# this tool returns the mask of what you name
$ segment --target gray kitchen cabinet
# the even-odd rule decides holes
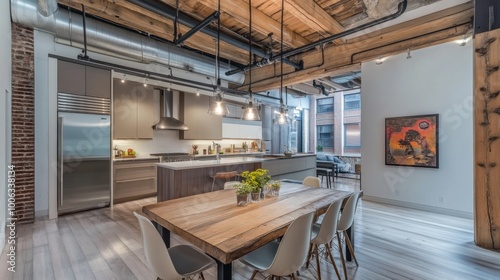
[[[160,161],[156,159],[146,159],[142,160],[136,159],[138,160],[131,160],[115,161],[113,169],[114,170],[113,187],[113,202],[116,203],[132,200],[155,195],[157,191],[156,176],[156,163]]]
[[[85,76],[85,66],[80,64],[71,63],[66,61],[58,60],[58,72],[57,70],[58,78],[58,92],[72,94],[85,95],[85,87],[86,83]]]
[[[106,98],[110,98],[111,94],[111,72],[108,70],[60,60],[58,60],[58,92]]]
[[[156,120],[153,113],[154,111],[154,99],[153,90],[149,90],[144,94],[138,96],[137,101],[137,138],[142,139],[153,139],[153,131],[152,126]]]
[[[146,88],[140,83],[129,81],[123,83],[118,79],[114,79],[113,82],[114,91],[113,104],[114,111],[113,116],[113,139],[149,139],[153,138],[153,132],[152,125],[154,121],[154,103],[153,88]]]
[[[222,140],[222,116],[213,115],[207,114],[211,97],[203,95],[197,96],[191,93],[181,93],[180,98],[180,118],[189,128],[189,130],[179,132],[179,138],[185,140]]]
[[[85,71],[86,76],[85,83],[86,95],[89,96],[99,97],[106,98],[111,98],[111,72],[108,70],[94,67],[86,66]]]

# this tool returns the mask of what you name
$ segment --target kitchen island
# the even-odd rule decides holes
[[[213,176],[218,172],[223,172],[236,171],[239,175],[244,171],[251,171],[261,168],[269,169],[269,173],[273,179],[290,179],[301,180],[305,177],[310,175],[315,176],[315,168],[316,166],[314,154],[298,154],[290,158],[280,157],[239,157],[221,158],[219,161],[215,160],[198,160],[178,162],[157,163],[157,190],[158,202],[203,193],[210,192],[212,188]],[[219,190],[223,188],[224,181],[216,178],[214,190]]]

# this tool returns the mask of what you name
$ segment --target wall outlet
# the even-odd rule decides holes
[[[444,197],[440,196],[438,199],[439,203],[444,203]]]

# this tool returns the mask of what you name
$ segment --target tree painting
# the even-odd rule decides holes
[[[385,159],[386,165],[394,165],[413,166],[438,168],[438,114],[428,115],[390,118],[385,119]]]

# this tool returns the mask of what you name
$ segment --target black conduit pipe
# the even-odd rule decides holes
[[[172,20],[176,20],[175,19],[176,10],[160,1],[150,0],[130,0],[128,1],[142,8],[150,11],[165,17]],[[220,39],[225,42],[239,48],[244,50],[249,51],[249,47],[247,43],[238,40],[224,34],[220,34]],[[192,28],[198,25],[200,23],[195,19],[183,13],[181,11],[177,19],[179,23]],[[264,50],[254,47],[252,49],[253,53],[257,55],[268,59],[272,54]],[[214,38],[218,37],[217,36],[217,31],[209,28],[203,28],[200,32],[204,33]],[[297,69],[301,69],[301,64],[296,63],[291,61],[287,59],[284,59],[283,62],[292,66]]]

